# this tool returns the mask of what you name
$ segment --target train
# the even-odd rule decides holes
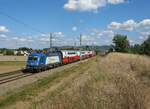
[[[35,51],[31,53],[30,54],[27,59],[26,67],[26,71],[33,72],[37,72],[45,70],[56,67],[64,65],[75,62],[86,59],[93,57],[95,54],[95,52],[93,51],[88,51],[72,50],[60,50],[56,49],[54,50],[48,49],[44,49],[46,50],[43,50],[39,52],[40,51]]]

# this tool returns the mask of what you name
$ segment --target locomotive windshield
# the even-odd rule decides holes
[[[29,57],[28,60],[37,61],[38,59],[38,57],[32,56],[33,57]]]

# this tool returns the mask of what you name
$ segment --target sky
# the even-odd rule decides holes
[[[149,14],[150,6],[150,0],[0,0],[0,48],[6,47],[7,48],[16,48],[25,46],[35,48],[42,48],[49,47],[49,36],[51,32],[53,35],[53,45],[55,46],[70,45],[74,45],[78,46],[79,44],[80,34],[82,34],[82,45],[108,45],[112,44],[112,39],[115,34],[120,34],[127,35],[129,40],[131,44],[141,43],[147,38],[150,33],[150,12]]]

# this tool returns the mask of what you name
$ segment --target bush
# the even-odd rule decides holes
[[[13,50],[10,50],[8,49],[4,51],[3,54],[6,55],[14,55],[14,54]]]
[[[116,52],[128,52],[129,50],[129,46],[130,48],[129,42],[127,38],[127,36],[121,35],[117,34],[119,35],[115,35],[113,39],[113,43],[115,44],[114,48]]]
[[[141,47],[143,54],[149,55],[150,57],[150,35],[147,40],[145,40],[141,46]]]

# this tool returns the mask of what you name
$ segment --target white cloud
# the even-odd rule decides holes
[[[149,29],[150,27],[150,19],[145,19],[139,22],[135,22],[135,21],[131,19],[132,20],[128,20],[122,23],[116,22],[112,22],[108,25],[108,29],[115,30],[120,30],[118,29],[122,30],[133,31],[135,29]]]
[[[150,31],[145,31],[147,32],[141,32],[139,33],[143,36],[147,36],[150,35]]]
[[[50,38],[48,37],[42,37],[38,40],[40,41],[45,42],[50,42]],[[53,37],[52,41],[56,41],[55,37],[54,39]]]
[[[141,40],[146,39],[142,36],[139,36],[140,41]]]
[[[82,35],[82,41],[94,41],[95,37],[89,36],[91,35],[84,35],[86,34]]]
[[[134,41],[130,39],[129,41],[130,43],[134,43]]]
[[[136,25],[137,25],[135,21],[131,19],[132,20],[128,20],[122,23],[115,22],[111,22],[108,26],[108,29],[117,30],[118,29],[130,31],[134,30],[135,27],[136,29]]]
[[[20,38],[19,41],[20,41],[24,42],[28,40],[25,38]]]
[[[16,48],[25,46],[28,47],[34,47],[35,44],[34,43],[35,41],[37,45],[37,42],[32,39],[34,38],[29,37],[25,36],[27,37],[18,37],[14,36],[16,37],[8,35],[7,36],[4,34],[0,34],[0,43],[4,43],[1,45],[6,48]]]
[[[131,39],[129,39],[129,41],[131,45],[135,45],[136,43],[136,41]]]
[[[103,37],[107,37],[112,38],[114,36],[114,32],[111,30],[101,30],[103,31],[96,29],[94,29],[91,33],[92,36]]]
[[[0,38],[6,38],[8,37],[4,34],[0,34]]]
[[[124,0],[108,0],[108,3],[113,4],[117,4],[124,3],[126,1]]]
[[[110,44],[112,42],[109,40],[105,40],[106,45],[107,44]]]
[[[108,29],[113,29],[113,30],[117,29],[121,29],[120,28],[121,23],[115,22],[110,22],[112,23],[108,25]]]
[[[49,34],[41,34],[40,36],[44,37],[49,36],[51,35]]]
[[[132,31],[136,26],[136,22],[133,20],[129,20],[125,22],[121,25],[121,28],[127,30],[128,31]]]
[[[75,25],[73,28],[72,26],[72,31],[77,31],[77,27]]]
[[[141,27],[145,28],[150,27],[150,19],[145,19],[143,20],[137,24],[137,26],[143,28]]]
[[[98,39],[97,41],[97,37],[86,34],[83,34],[82,37],[82,45],[92,45],[96,43],[97,43]]]
[[[45,38],[43,37],[38,40],[45,42],[49,42],[51,40],[49,38]]]
[[[8,32],[9,30],[4,26],[0,26],[0,32]]]
[[[114,37],[114,32],[111,30],[106,30],[101,33],[103,35],[101,36],[108,37],[112,37],[110,38]]]
[[[92,30],[88,32],[90,33],[84,34],[82,36],[82,40],[84,45],[88,45],[86,44],[91,45],[95,44],[102,45],[106,45],[107,43],[107,45],[112,43],[112,39],[115,33],[111,30],[106,30],[92,29]]]
[[[141,31],[140,34],[139,38],[140,40],[144,40],[148,38],[150,35],[150,31]]]
[[[64,9],[68,10],[69,11],[92,11],[96,12],[99,8],[105,7],[107,4],[118,4],[123,3],[126,1],[124,0],[68,0],[68,2],[64,5]]]
[[[64,35],[64,33],[62,32],[54,32],[52,33],[53,37],[63,37]],[[46,34],[41,34],[40,37],[49,37],[50,36],[50,32],[48,35],[48,33]]]
[[[78,2],[77,0],[69,0],[68,3],[65,4],[64,7],[66,10],[72,11],[77,10],[77,6]]]
[[[53,37],[63,37],[64,35],[64,33],[62,32],[54,32],[53,35]]]
[[[11,39],[15,40],[19,40],[19,38],[18,37],[14,37]]]

